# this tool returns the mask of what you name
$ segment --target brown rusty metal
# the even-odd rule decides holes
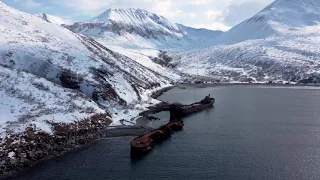
[[[141,155],[151,151],[155,143],[164,141],[166,139],[170,137],[173,132],[177,131],[182,130],[184,125],[183,121],[172,121],[165,125],[160,127],[160,128],[153,131],[144,135],[140,136],[136,138],[131,141],[131,149],[132,155]]]
[[[215,100],[212,98],[210,102],[211,103],[205,103],[205,104],[200,102],[185,106],[172,106],[170,110],[170,118],[173,119],[179,119],[187,116],[194,113],[199,112],[206,109],[213,107]]]

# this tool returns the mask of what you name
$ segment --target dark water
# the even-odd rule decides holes
[[[42,164],[14,178],[16,180],[40,180],[44,179],[61,180],[71,180],[86,179],[90,180],[121,179],[191,179],[216,179],[221,180],[240,179],[268,179],[273,180],[294,179],[298,180],[307,179],[320,179],[320,89],[292,88],[278,88],[258,86],[228,86],[222,87],[199,89],[174,89],[160,98],[171,102],[178,101],[184,103],[192,103],[195,98],[200,99],[209,93],[216,98],[216,104],[214,108],[192,116],[185,119],[185,126],[183,131],[173,135],[171,139],[156,147],[150,154],[138,161],[131,161],[129,143],[132,137],[102,140],[84,149]]]

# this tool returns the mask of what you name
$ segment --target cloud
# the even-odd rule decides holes
[[[200,5],[207,4],[211,2],[210,0],[194,0],[190,2],[189,3],[189,4]]]
[[[24,3],[28,8],[38,8],[42,7],[42,4],[34,1],[32,0],[25,0]]]
[[[27,7],[28,8],[32,8],[30,9],[35,8],[40,8],[42,7],[42,3],[36,2],[33,0],[13,0],[13,2],[20,3]]]
[[[44,4],[43,4],[39,2],[37,2],[33,0],[12,0],[13,2],[22,4],[24,7],[31,9],[38,9],[42,8]]]

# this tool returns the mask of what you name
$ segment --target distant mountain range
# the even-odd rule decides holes
[[[319,77],[320,67],[320,49],[318,45],[320,41],[320,0],[277,0],[254,16],[236,26],[227,32],[216,38],[211,46],[195,52],[183,52],[177,55],[175,59],[178,64],[178,70],[195,74],[212,77],[219,80],[230,81],[255,82],[278,81],[289,81],[296,82],[313,77]],[[320,78],[311,78],[315,80]]]

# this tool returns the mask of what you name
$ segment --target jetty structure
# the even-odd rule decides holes
[[[137,137],[131,141],[131,155],[135,158],[145,154],[152,150],[155,144],[163,141],[172,136],[170,135],[176,131],[180,131],[183,129],[184,123],[182,120],[177,120],[186,116],[214,106],[215,100],[214,98],[210,98],[210,95],[209,95],[199,102],[188,105],[170,104],[161,106],[162,109],[170,110],[170,122],[167,124],[159,128],[145,134]]]

